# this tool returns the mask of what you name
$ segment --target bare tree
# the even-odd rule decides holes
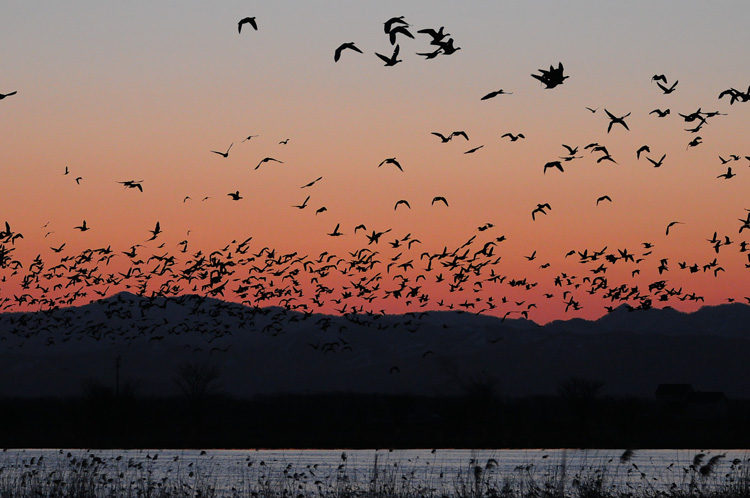
[[[209,395],[213,394],[217,391],[219,386],[218,381],[221,372],[218,366],[205,363],[200,363],[182,362],[178,366],[173,380],[182,393],[188,398],[194,400],[202,399]]]

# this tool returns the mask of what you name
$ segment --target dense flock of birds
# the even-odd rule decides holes
[[[306,320],[320,312],[335,313],[359,325],[377,327],[390,302],[409,310],[407,330],[418,331],[420,318],[432,310],[453,310],[525,319],[547,300],[558,300],[567,312],[583,309],[581,296],[599,296],[608,312],[623,304],[632,310],[664,306],[677,301],[703,301],[703,296],[670,285],[666,275],[674,271],[719,275],[726,270],[718,260],[726,250],[747,253],[750,266],[747,235],[750,231],[750,209],[738,213],[737,234],[714,234],[706,242],[716,254],[710,261],[675,261],[654,255],[655,242],[644,242],[638,248],[573,247],[564,257],[579,261],[581,273],[556,272],[534,293],[539,281],[502,270],[500,249],[506,237],[495,232],[492,222],[480,226],[463,243],[434,252],[421,250],[421,241],[410,233],[395,234],[392,229],[375,230],[363,224],[348,229],[337,222],[327,237],[349,236],[359,241],[359,246],[343,255],[325,251],[314,255],[301,252],[282,253],[270,246],[258,247],[250,236],[209,252],[191,249],[187,238],[170,248],[159,240],[164,229],[157,220],[144,239],[128,248],[96,247],[74,253],[67,250],[66,243],[50,247],[50,257],[39,255],[29,262],[18,260],[14,253],[25,237],[6,220],[0,234],[0,268],[3,289],[0,298],[1,322],[16,335],[28,337],[51,316],[57,316],[58,326],[67,326],[61,308],[111,296],[125,290],[144,298],[138,303],[119,298],[107,301],[107,317],[140,319],[149,307],[166,307],[168,302],[190,302],[196,314],[210,315],[215,324],[205,324],[208,333],[222,334],[221,313],[237,313],[233,307],[216,303],[209,310],[200,306],[212,298],[246,304],[241,321],[246,326],[252,326],[256,316],[266,316],[270,305],[277,307],[262,332],[281,333],[285,320]],[[562,144],[564,154],[539,166],[542,174],[563,174],[568,163],[583,158],[584,151],[597,155],[596,162],[618,163],[603,144],[594,142],[583,146]],[[415,30],[429,42],[430,50],[416,53],[427,60],[452,55],[461,49],[443,26]],[[388,67],[401,62],[399,40],[415,38],[412,26],[400,15],[384,22],[384,32],[393,48],[391,55],[375,54]],[[688,127],[687,149],[702,145],[700,131],[723,112],[698,110],[678,114]],[[561,61],[530,75],[548,91],[564,84],[569,77]],[[626,266],[632,277],[648,269],[657,276],[648,286],[609,280],[607,270]],[[739,175],[735,169],[750,157],[730,154],[718,158],[727,170],[716,178],[729,181]],[[646,143],[632,153],[638,162],[644,157],[655,169],[666,165],[667,153],[653,154]],[[344,42],[332,52],[335,64],[364,52],[353,42]],[[608,121],[607,134],[615,129],[630,130],[627,120],[631,113],[618,115],[603,108]],[[728,97],[730,105],[749,102],[750,92],[730,88],[717,95],[720,100]],[[242,18],[237,25],[241,37],[263,30],[255,17]],[[529,206],[530,223],[555,211],[549,201]],[[652,80],[665,95],[678,91],[678,80],[670,84],[665,75],[654,75]],[[447,134],[432,132],[442,145],[455,139],[469,142],[468,133],[458,129]],[[371,167],[404,171],[408,166],[392,156]],[[325,205],[311,206],[312,194],[291,208],[313,210],[316,216],[327,211]],[[135,336],[153,334],[158,326],[179,330],[187,324],[158,324],[141,327]],[[124,189],[144,192],[145,180],[119,180]],[[450,200],[441,194],[432,198],[433,209],[450,209]],[[99,336],[106,323],[88,323],[82,332]],[[487,93],[479,99],[508,98],[514,93],[501,89]],[[218,160],[229,157],[234,141],[226,149],[210,150]],[[285,161],[269,156],[260,160],[255,169]],[[676,219],[665,226],[665,237],[685,222]],[[512,142],[525,139],[524,133],[506,133],[501,137]],[[71,229],[83,232],[97,229],[83,220]],[[323,330],[331,325],[330,317],[317,315],[316,322]],[[228,192],[226,202],[243,201],[241,191]],[[321,176],[299,187],[312,190],[325,178]],[[393,209],[412,209],[408,199],[399,199]],[[659,119],[670,115],[670,108],[650,111]],[[614,202],[608,194],[596,198],[596,205]],[[538,268],[555,272],[550,262],[542,262]],[[527,261],[536,261],[537,250],[524,257]],[[464,154],[476,153],[483,145],[469,148]],[[39,314],[9,313],[22,311],[43,311]],[[0,101],[18,93],[0,94]],[[185,195],[183,203],[196,201]],[[260,135],[248,135],[243,143]],[[72,175],[67,166],[62,175]],[[587,108],[593,114],[600,109]]]

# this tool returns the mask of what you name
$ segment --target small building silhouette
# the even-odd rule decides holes
[[[655,391],[655,396],[656,402],[660,409],[674,413],[699,418],[721,416],[726,415],[728,408],[728,400],[723,392],[703,392],[694,390],[691,384],[660,384]]]

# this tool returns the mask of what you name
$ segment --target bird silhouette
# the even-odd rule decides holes
[[[484,145],[481,145],[464,152],[464,154],[471,154],[484,147]]]
[[[307,196],[307,197],[303,202],[301,205],[295,205],[291,207],[294,207],[300,209],[304,209],[307,205],[308,202],[310,198],[310,196]]]
[[[259,135],[249,135],[248,137],[243,140],[243,144],[246,141],[251,140],[253,138],[259,137]]]
[[[610,123],[608,124],[607,133],[611,131],[612,126],[615,124],[619,124],[623,126],[626,130],[630,130],[624,120],[627,117],[631,114],[630,112],[620,117],[617,117],[612,114],[605,108],[604,110],[610,119]]]
[[[598,198],[597,197],[596,204],[598,207],[599,203],[606,200],[607,201],[612,202],[612,199],[607,195],[605,195]]]
[[[334,62],[338,62],[344,49],[348,49],[356,52],[363,53],[359,48],[355,46],[354,42],[346,42],[337,47],[334,53]]]
[[[649,146],[647,145],[643,145],[636,151],[637,159],[640,159],[640,154],[643,152],[651,153]]]
[[[737,175],[732,172],[732,168],[728,166],[727,171],[728,172],[718,175],[717,178],[731,179],[733,177]]]
[[[441,196],[438,196],[434,197],[431,203],[431,205],[434,205],[435,202],[439,202],[439,201],[444,203],[446,207],[448,207],[448,203],[445,197]]]
[[[406,26],[411,26],[404,20],[404,16],[396,16],[398,17],[393,17],[383,23],[384,25],[384,31],[387,35],[392,30],[395,24],[400,24]]]
[[[385,164],[392,164],[398,168],[399,170],[403,172],[403,169],[399,162],[397,161],[395,157],[391,158],[389,158],[385,159],[379,163],[378,167],[380,167],[384,165]]]
[[[509,137],[512,142],[514,142],[518,140],[519,139],[525,139],[525,136],[521,133],[514,135],[511,133],[506,133],[500,136],[502,137],[500,138]]]
[[[147,239],[147,241],[155,240],[157,236],[161,233],[160,223],[157,220],[154,230],[149,230],[152,235],[151,239]]]
[[[513,93],[511,92],[507,92],[502,89],[495,91],[493,91],[483,96],[480,100],[487,100],[491,98],[493,98],[499,95],[510,95]]]
[[[258,164],[254,169],[255,170],[259,169],[259,167],[263,164],[271,161],[283,164],[283,161],[281,161],[271,157],[264,157]]]
[[[662,90],[664,94],[668,94],[673,93],[679,81],[675,81],[670,87],[666,87],[666,86],[658,82],[657,81],[657,86]]]
[[[666,154],[665,154],[657,161],[654,160],[649,157],[646,157],[647,160],[652,163],[652,165],[656,168],[661,167],[663,164],[664,159],[666,158]]]
[[[405,25],[399,25],[394,27],[388,32],[390,44],[395,46],[396,42],[396,35],[401,34],[413,39],[415,37],[408,31],[408,27]]]
[[[7,97],[12,96],[17,94],[17,91],[12,91],[12,92],[5,94],[0,94],[0,100],[2,100],[6,98]]]
[[[531,74],[532,77],[544,84],[546,89],[552,89],[559,85],[563,84],[564,80],[570,76],[564,76],[563,73],[564,69],[563,65],[560,61],[557,68],[555,68],[551,65],[549,70],[539,69],[538,70],[542,75]]]
[[[332,236],[339,236],[344,235],[343,233],[339,231],[340,224],[337,224],[333,232],[327,234],[327,235]]]
[[[231,197],[232,200],[237,201],[243,198],[242,196],[241,198],[239,191],[235,191],[237,192],[231,193],[226,194]]]
[[[91,227],[87,226],[86,220],[83,220],[82,224],[80,226],[76,226],[73,228],[79,230],[82,232],[89,230],[91,229],[89,228]]]
[[[402,199],[402,200],[397,201],[394,207],[394,211],[395,210],[397,209],[399,205],[404,205],[408,208],[411,209],[411,207],[408,201]]]
[[[248,24],[255,30],[257,31],[258,29],[255,17],[245,17],[238,22],[238,33],[241,33],[243,25]]]
[[[321,176],[316,179],[306,184],[299,188],[306,188],[311,187],[314,185],[324,177]]]
[[[229,147],[226,152],[221,152],[212,150],[210,151],[227,159],[229,152],[233,145],[233,142]]]
[[[670,114],[670,109],[663,110],[659,109],[655,109],[648,113],[650,114],[657,114],[658,118],[662,118]]]
[[[383,55],[376,52],[375,55],[377,56],[385,63],[384,66],[393,66],[402,61],[403,60],[398,59],[399,45],[396,45],[394,49],[393,54],[389,57]]]
[[[532,216],[532,220],[536,221],[535,220],[535,215],[537,212],[545,215],[548,213],[544,210],[547,209],[551,210],[551,207],[549,203],[546,203],[542,204],[537,204],[537,207],[533,210],[531,214]]]

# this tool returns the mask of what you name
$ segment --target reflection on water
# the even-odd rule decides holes
[[[585,485],[620,493],[637,491],[654,495],[658,490],[688,491],[747,483],[748,453],[742,450],[637,450],[633,452],[621,450],[259,450],[4,450],[0,459],[0,493],[9,486],[19,486],[21,482],[39,481],[38,486],[63,485],[85,472],[103,489],[138,488],[145,492],[149,487],[181,490],[179,494],[194,495],[200,489],[211,489],[224,496],[286,493],[292,495],[324,495],[373,490],[390,493],[452,495],[500,492],[504,489],[522,494],[533,489],[572,489]]]

